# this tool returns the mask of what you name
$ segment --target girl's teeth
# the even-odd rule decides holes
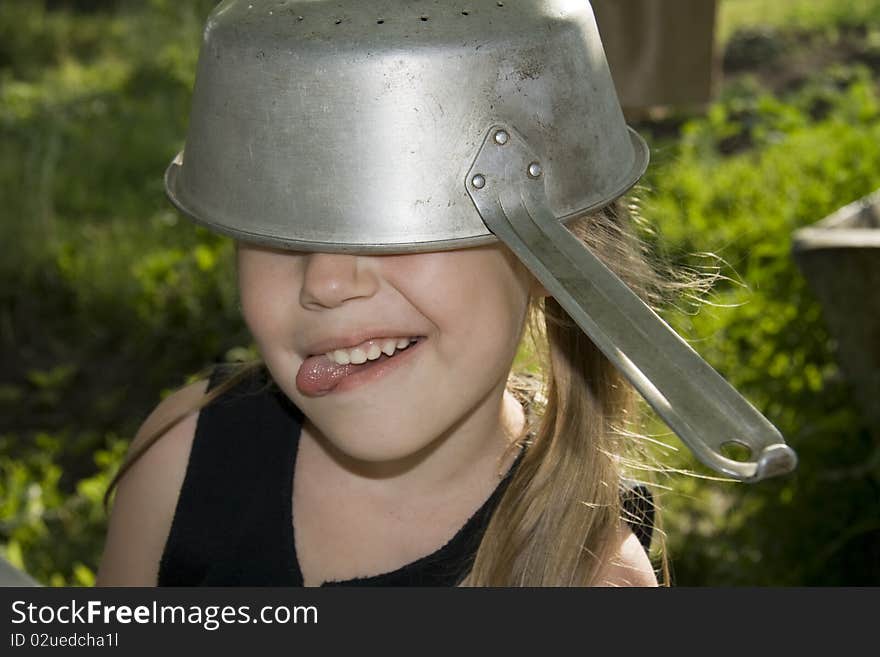
[[[340,365],[355,364],[361,364],[369,360],[377,360],[383,352],[390,357],[394,355],[395,351],[407,348],[418,339],[415,338],[402,338],[398,339],[386,339],[381,345],[374,342],[367,348],[357,348],[349,350],[337,350],[325,353],[325,356],[330,360]]]

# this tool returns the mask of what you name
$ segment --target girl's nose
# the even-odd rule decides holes
[[[300,302],[303,307],[311,309],[332,308],[352,299],[372,296],[378,288],[378,281],[375,273],[365,266],[367,257],[349,254],[310,253],[305,256],[303,279],[300,297]]]

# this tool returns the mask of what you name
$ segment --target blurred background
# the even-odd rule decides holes
[[[880,188],[880,0],[595,0],[597,16],[626,113],[651,144],[653,164],[634,196],[652,229],[643,235],[658,255],[681,267],[710,272],[721,263],[723,277],[705,303],[671,308],[663,316],[780,430],[801,458],[793,475],[752,485],[716,480],[656,421],[651,432],[670,447],[656,449],[664,463],[692,474],[663,475],[658,482],[674,584],[696,586],[779,585],[877,585],[880,581],[880,425],[876,408],[880,328],[871,323],[880,299],[877,232],[880,214],[869,201],[817,223]],[[135,431],[159,399],[210,363],[255,357],[236,305],[231,243],[187,222],[165,200],[161,174],[184,140],[201,30],[214,0],[4,0],[0,5],[0,489],[0,557],[41,585],[92,586],[107,522],[100,500]]]

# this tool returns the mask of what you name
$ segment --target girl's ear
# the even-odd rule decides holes
[[[531,296],[538,298],[553,296],[549,292],[536,278],[532,277],[533,279],[531,290]]]
[[[520,275],[524,277],[528,284],[529,293],[532,298],[539,298],[552,296],[522,261],[505,245],[503,245],[504,252],[507,258],[509,258],[515,268],[518,269]]]

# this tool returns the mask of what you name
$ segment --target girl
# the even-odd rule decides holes
[[[653,568],[633,529],[649,538],[647,509],[619,496],[619,440],[612,427],[635,410],[632,388],[503,244],[432,253],[385,256],[290,252],[238,242],[236,252],[242,311],[264,360],[233,373],[199,381],[167,397],[148,418],[133,441],[131,458],[121,473],[97,585],[316,585],[321,583],[523,585],[656,585]],[[577,221],[572,227],[634,286],[646,290],[658,283],[628,233],[629,221],[616,205]],[[533,380],[509,375],[528,315],[545,324],[544,371],[549,378],[545,406]],[[346,376],[331,390],[306,364],[326,359],[329,351],[336,361],[375,359],[368,369]]]
[[[647,551],[654,513],[645,487],[626,488],[619,468],[632,435],[620,429],[635,419],[634,391],[622,374],[645,360],[608,344],[608,335],[641,336],[618,327],[633,315],[607,323],[624,283],[646,302],[658,302],[666,284],[649,267],[619,198],[645,170],[648,149],[623,121],[589,5],[561,0],[476,3],[466,10],[427,2],[280,2],[226,0],[207,19],[186,147],[165,173],[169,198],[193,219],[234,238],[242,314],[262,357],[261,362],[221,369],[166,398],[144,422],[113,485],[119,483],[97,580],[99,585],[289,585],[354,584],[514,586],[656,585]],[[510,371],[526,326],[531,325],[545,387]],[[588,260],[596,279],[565,269]],[[656,332],[642,344],[657,352]]]

